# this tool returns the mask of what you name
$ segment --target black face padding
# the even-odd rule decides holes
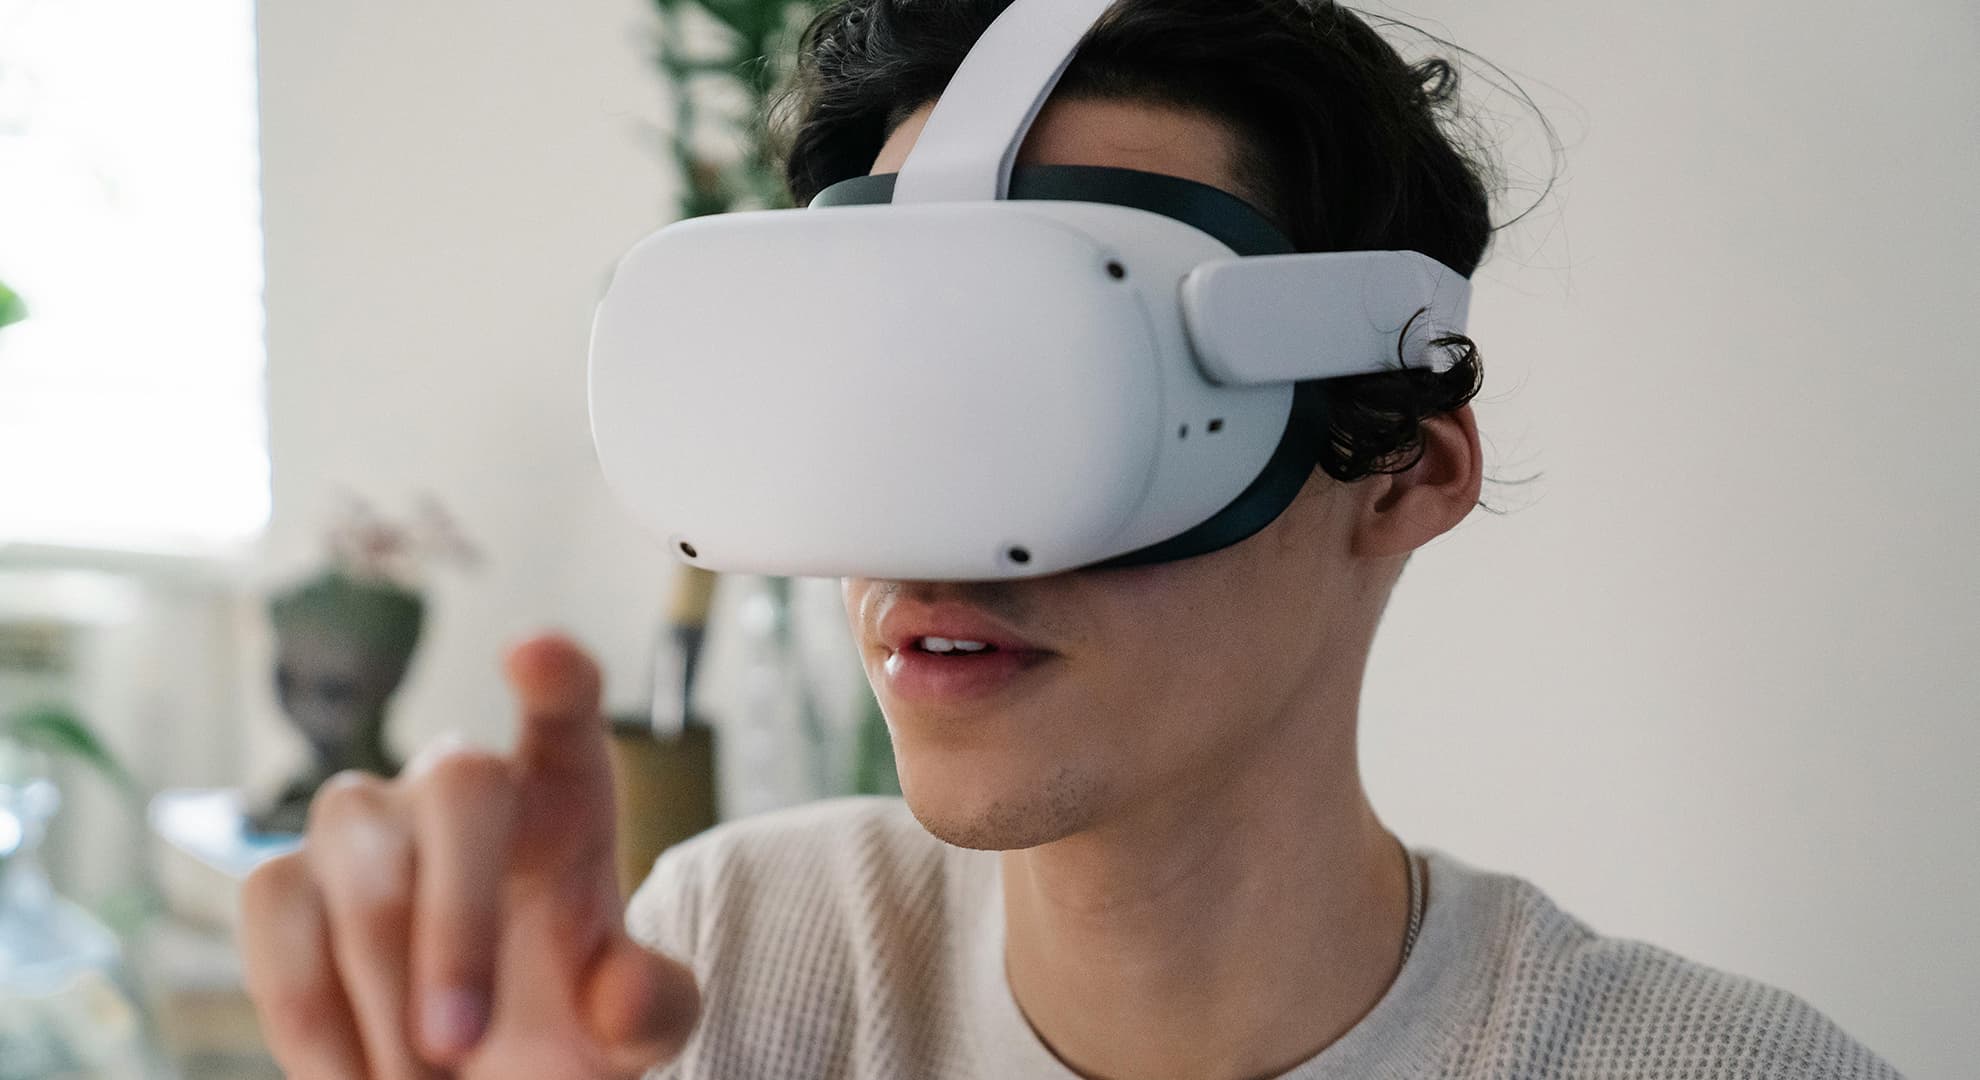
[[[1042,165],[1014,168],[1009,188],[1009,199],[1102,203],[1149,211],[1180,222],[1212,236],[1240,256],[1291,254],[1296,250],[1279,229],[1247,202],[1221,189],[1192,180],[1136,170],[1100,166]],[[1316,465],[1311,439],[1292,422],[1258,477],[1234,500],[1209,519],[1179,535],[1084,569],[1112,569],[1179,561],[1230,547],[1262,531],[1291,506]],[[891,203],[897,173],[853,177],[825,188],[808,205],[813,208]]]
[[[1247,202],[1217,187],[1178,177],[1115,167],[1060,165],[1040,165],[1014,168],[1008,198],[1015,200],[1042,200],[1099,203],[1144,210],[1181,222],[1212,236],[1242,256],[1290,254],[1296,250],[1277,227]],[[853,177],[825,188],[810,202],[809,207],[891,204],[897,173]]]

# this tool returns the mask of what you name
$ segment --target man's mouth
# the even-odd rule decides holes
[[[883,665],[885,686],[895,700],[942,706],[985,700],[1020,688],[1056,666],[1057,655],[1041,650],[1004,647],[981,641],[921,635],[888,656]]]
[[[976,606],[951,600],[928,603],[891,598],[872,620],[872,637],[896,660],[918,659],[927,662],[939,661],[938,666],[991,666],[993,661],[1036,660],[1053,655],[1053,651],[1027,637],[1023,632]]]
[[[997,646],[983,642],[951,639],[929,636],[917,639],[913,646],[916,651],[943,656],[965,657],[998,652]]]

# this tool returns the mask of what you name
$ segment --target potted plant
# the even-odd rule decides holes
[[[656,61],[673,95],[674,115],[666,138],[684,184],[679,216],[687,218],[742,209],[788,207],[788,197],[777,168],[768,118],[772,102],[787,73],[779,64],[795,52],[789,46],[803,26],[823,5],[817,0],[655,0],[660,29]]]
[[[364,501],[350,497],[330,538],[331,556],[327,567],[276,593],[267,604],[278,650],[275,680],[280,707],[308,744],[312,758],[272,801],[251,814],[251,824],[259,833],[301,833],[313,795],[325,781],[339,772],[355,769],[392,777],[400,768],[385,739],[388,702],[409,669],[426,617],[420,579],[425,566],[445,560],[472,567],[479,557],[435,499],[423,499],[411,524],[402,526],[378,517]]]

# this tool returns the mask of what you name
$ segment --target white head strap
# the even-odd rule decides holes
[[[1015,0],[981,36],[947,86],[899,173],[894,190],[893,203],[999,200],[1007,196],[1012,167],[1025,137],[1091,29],[1116,0]]]

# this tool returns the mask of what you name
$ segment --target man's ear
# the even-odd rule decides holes
[[[1409,554],[1456,526],[1477,506],[1482,486],[1482,455],[1475,417],[1470,405],[1426,419],[1421,426],[1423,453],[1410,469],[1396,474],[1379,474],[1354,485],[1361,495],[1351,542],[1352,555],[1375,558]]]

